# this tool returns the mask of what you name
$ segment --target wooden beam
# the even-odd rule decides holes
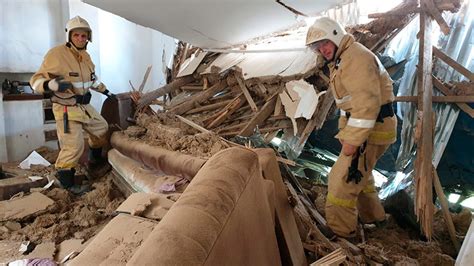
[[[457,252],[459,252],[460,248],[460,245],[456,237],[456,233],[454,225],[449,210],[448,202],[444,193],[435,167],[433,165],[433,178],[435,190],[439,200],[442,207],[442,210],[451,240]]]
[[[448,88],[438,79],[434,76],[432,76],[432,79],[434,86],[444,94],[448,96],[454,96],[454,92],[453,92]],[[456,103],[456,104],[459,108],[465,112],[472,118],[474,118],[474,109],[471,108],[468,104],[464,103]]]
[[[275,106],[274,112],[274,116],[277,116],[281,114],[282,112],[282,105],[281,98],[278,96],[277,95],[277,100]]]
[[[239,133],[239,135],[244,136],[250,136],[252,133],[255,127],[261,124],[274,112],[277,96],[276,96],[272,98],[266,103],[264,105],[259,112],[254,115],[254,116],[248,123]]]
[[[183,90],[192,91],[201,91],[205,88],[201,85],[183,85],[185,86],[181,86],[182,91]]]
[[[210,133],[211,131],[206,129],[203,127],[190,120],[187,119],[179,115],[176,115],[177,118],[184,123],[194,128],[203,133]]]
[[[473,81],[474,79],[474,74],[456,61],[437,48],[433,46],[433,53],[436,57],[440,59],[446,63],[458,72],[465,76],[467,78],[471,81]]]
[[[200,113],[198,112],[208,111],[220,108],[221,107],[225,106],[233,100],[224,100],[224,101],[199,107],[191,110],[187,112],[187,114]]]
[[[431,16],[438,24],[439,25],[442,32],[446,35],[448,35],[450,31],[450,29],[446,22],[442,16],[441,13],[436,6],[433,1],[434,0],[424,0],[420,2],[425,12],[428,12]]]
[[[434,207],[432,200],[432,166],[433,144],[432,93],[433,84],[432,83],[432,45],[431,41],[432,33],[432,21],[425,12],[421,12],[420,16],[419,49],[419,57],[417,78],[418,92],[418,108],[422,115],[421,139],[417,145],[417,149],[415,167],[416,195],[415,204],[415,212],[420,222],[423,232],[429,241],[432,237],[432,230]]]
[[[294,210],[297,215],[298,213],[300,217],[305,224],[305,225],[309,227],[312,232],[315,233],[317,238],[325,244],[326,244],[328,248],[332,251],[336,249],[336,244],[331,241],[325,236],[324,235],[317,226],[315,222],[310,218],[312,217],[308,212],[306,208],[294,187],[293,187],[289,181],[285,180],[284,182],[288,189],[293,199],[296,200],[297,205],[295,206]]]
[[[432,102],[445,103],[470,103],[474,102],[474,96],[449,95],[451,96],[433,96],[432,98]],[[418,101],[418,97],[416,96],[399,96],[395,97],[395,102],[416,102]]]
[[[148,78],[152,68],[152,66],[148,66],[146,71],[141,84],[140,85],[138,90],[141,94],[143,90]]]
[[[240,77],[238,72],[234,72],[235,77],[238,83],[240,88],[244,94],[251,108],[255,113],[256,111],[257,113],[258,109],[249,92],[247,88],[244,83]]]
[[[194,105],[202,103],[207,100],[213,96],[217,93],[225,89],[227,86],[225,79],[224,79],[213,85],[212,87],[193,96],[185,102],[169,110],[169,111],[179,115],[183,114],[192,109],[196,107]]]
[[[222,123],[241,107],[244,103],[245,102],[245,98],[242,93],[240,95],[235,98],[230,102],[226,105],[224,109],[217,113],[217,115],[213,117],[214,119],[209,123],[207,125],[208,128],[213,128],[218,126]]]
[[[150,92],[146,93],[140,97],[140,99],[138,103],[138,107],[139,109],[147,105],[148,105],[154,100],[178,89],[182,86],[189,83],[193,82],[195,80],[193,76],[189,75],[181,78],[178,78],[174,80],[170,83]]]

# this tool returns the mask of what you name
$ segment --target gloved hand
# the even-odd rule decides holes
[[[101,93],[105,95],[110,99],[113,100],[117,100],[117,99],[116,95],[112,93],[107,89],[103,92]]]
[[[69,81],[64,80],[64,78],[65,77],[59,76],[53,79],[48,82],[48,88],[52,91],[64,92],[65,91],[68,89],[72,88],[72,83]]]
[[[362,180],[363,176],[362,172],[358,169],[359,156],[356,156],[352,161],[348,171],[348,175],[346,181],[346,183],[349,183],[353,181],[357,184]]]

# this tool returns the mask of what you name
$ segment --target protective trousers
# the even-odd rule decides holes
[[[357,219],[359,215],[363,223],[370,223],[378,221],[383,221],[385,218],[385,213],[380,201],[376,190],[372,171],[377,161],[387,149],[389,145],[380,145],[368,144],[366,148],[365,153],[360,156],[358,168],[363,174],[362,180],[357,184],[353,181],[346,183],[348,170],[352,160],[352,156],[347,156],[341,153],[329,174],[328,191],[325,210],[327,222],[330,228],[338,235],[344,237],[354,237],[357,225]]]
[[[84,150],[84,142],[83,129],[88,135],[88,143],[90,148],[99,148],[104,146],[107,142],[107,137],[108,125],[104,118],[99,115],[97,115],[88,120],[82,122],[70,120],[69,123],[69,133],[64,133],[63,120],[56,120],[58,137],[60,146],[60,152],[55,164],[56,169],[67,169],[76,167]]]

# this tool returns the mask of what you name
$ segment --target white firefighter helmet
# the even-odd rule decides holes
[[[313,43],[326,39],[331,40],[338,48],[342,39],[346,33],[345,29],[341,26],[338,22],[326,17],[322,17],[317,19],[309,28],[307,32],[306,41],[307,46]]]
[[[92,31],[87,21],[81,17],[80,16],[76,16],[68,21],[66,25],[65,32],[66,30],[66,38],[68,42],[71,42],[71,32],[74,30],[80,29],[85,30],[89,32],[88,41],[92,43]]]

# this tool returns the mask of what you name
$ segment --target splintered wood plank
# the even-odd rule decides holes
[[[254,115],[254,116],[249,122],[239,133],[239,135],[244,136],[250,136],[256,126],[262,124],[274,111],[276,102],[277,96],[273,96],[267,103],[266,102],[259,112]]]
[[[250,106],[253,111],[257,113],[258,109],[249,92],[247,88],[237,72],[234,73],[236,79],[238,83],[240,88],[244,94],[244,95]]]
[[[203,127],[197,124],[192,121],[185,118],[179,115],[176,115],[177,118],[184,123],[196,129],[201,132],[205,133],[209,133],[212,132]]]
[[[433,96],[432,99],[433,102],[448,103],[469,103],[474,102],[474,96],[454,95],[450,95],[452,96]],[[418,101],[418,97],[416,96],[397,96],[394,101],[399,102],[416,102]]]
[[[277,100],[275,106],[274,112],[274,116],[277,116],[281,115],[282,111],[282,104],[281,99],[278,95],[277,98]]]
[[[435,190],[439,200],[441,204],[443,213],[450,237],[457,252],[459,252],[460,248],[460,245],[456,237],[456,233],[454,225],[449,210],[448,202],[442,188],[436,168],[433,165],[433,177]]]
[[[183,90],[192,91],[200,91],[204,90],[203,86],[201,85],[183,85],[185,86],[181,86],[182,91]]]
[[[233,100],[226,100],[221,102],[220,102],[203,106],[193,109],[187,112],[187,114],[199,113],[200,112],[214,110],[219,108],[225,106],[231,102]]]
[[[187,101],[169,110],[169,111],[174,113],[180,115],[194,108],[196,104],[198,104],[202,103],[212,97],[217,93],[225,89],[227,85],[225,80],[221,80],[208,89],[190,97]]]
[[[474,80],[474,76],[473,72],[470,71],[447,55],[436,47],[433,47],[433,53],[436,57],[440,59],[446,63],[458,72],[460,73],[466,77],[471,81],[473,81]]]
[[[420,12],[420,30],[419,34],[420,38],[418,71],[417,75],[418,93],[418,108],[422,115],[421,138],[417,146],[417,153],[415,171],[416,189],[415,212],[420,222],[423,232],[430,241],[432,237],[432,230],[434,207],[432,200],[432,165],[433,143],[432,95],[432,90],[433,86],[432,77],[432,45],[431,41],[432,29],[432,21],[425,12]]]
[[[435,20],[439,25],[442,32],[446,35],[448,35],[450,31],[450,27],[448,26],[446,22],[443,18],[440,11],[438,9],[434,3],[433,0],[423,0],[421,3],[423,7]]]
[[[143,80],[139,87],[138,91],[141,93],[143,90],[148,78],[152,68],[152,66],[149,66],[146,71],[145,76],[144,74]]]
[[[192,82],[195,80],[193,76],[191,74],[190,76],[186,76],[181,78],[178,78],[174,80],[170,83],[163,86],[158,89],[154,90],[150,92],[146,93],[140,97],[138,104],[139,109],[147,105],[148,105],[154,100],[178,89],[182,86]]]
[[[434,76],[432,76],[432,79],[434,86],[444,94],[449,96],[453,96],[454,94],[454,92],[453,92],[448,88],[438,79]],[[474,118],[474,109],[471,108],[468,104],[464,103],[456,103],[456,104],[459,108],[465,112],[472,118]]]
[[[242,93],[241,95],[237,96],[236,98],[226,105],[226,106],[222,111],[218,113],[216,118],[210,122],[207,126],[209,128],[213,128],[218,126],[228,118],[243,105],[245,101],[245,98]]]

